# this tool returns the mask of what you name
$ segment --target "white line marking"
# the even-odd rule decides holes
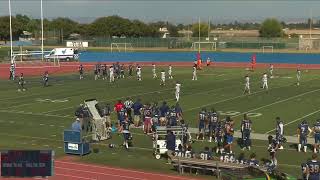
[[[65,116],[55,115],[49,114],[37,113],[27,112],[29,113],[23,112],[23,113],[18,111],[6,110],[0,110],[0,112],[8,113],[19,114],[33,115],[38,116],[54,117],[65,118],[72,118],[69,116]]]
[[[230,98],[215,102],[216,103],[210,103],[200,106],[193,108],[188,109],[183,112],[185,112],[190,111],[211,105],[214,105],[220,103],[229,101],[243,97],[250,96],[255,95],[253,94],[258,94],[262,92],[267,92],[266,90],[263,90],[259,91],[252,93],[249,95],[242,95],[244,94]],[[280,88],[292,86],[291,82],[290,84],[283,86],[282,86],[271,88],[270,87],[268,91],[271,91],[273,89],[278,89]],[[310,81],[318,79],[319,78],[315,78],[310,80],[308,81]]]
[[[310,116],[319,112],[320,112],[320,108],[319,110],[312,112],[306,115],[296,119],[285,124],[283,125],[285,126],[289,125],[295,122]],[[275,129],[271,129],[273,130],[268,131],[265,133],[263,134],[267,134],[271,132],[275,131]]]
[[[237,96],[230,98],[218,101],[214,103],[210,103],[200,106],[192,108],[185,110],[185,112],[187,111],[191,111],[197,109],[211,105],[217,104],[220,103],[229,101],[243,97],[245,97],[248,95],[241,95]],[[251,95],[252,95],[262,92],[267,92],[264,90],[260,91],[258,91],[254,93],[251,93]]]
[[[266,105],[253,109],[250,110],[236,115],[231,117],[237,117],[237,116],[252,112],[257,110],[262,109],[266,107],[272,106],[272,105],[280,103],[291,100],[291,99],[295,99],[295,98],[303,96],[307,94],[313,93],[319,91],[320,91],[320,89],[316,89],[316,90],[309,91],[304,93],[293,96],[290,97],[282,100],[276,101],[272,103]]]
[[[175,89],[173,88],[169,88],[167,89],[159,90],[155,91],[147,92],[135,94],[128,96],[117,97],[112,99],[107,100],[110,101],[121,99],[128,97],[134,97],[143,95],[156,93],[165,91]],[[62,108],[49,111],[43,112],[43,114],[51,113],[53,112],[69,109],[78,107],[76,106],[70,106],[68,107]]]
[[[38,137],[30,136],[20,135],[14,134],[4,133],[0,133],[0,135],[8,136],[13,137],[24,138],[37,139],[42,140],[46,140],[60,142],[63,140],[59,140],[50,138]]]

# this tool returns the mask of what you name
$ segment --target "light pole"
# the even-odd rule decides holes
[[[44,57],[44,51],[43,46],[44,38],[43,40],[44,36],[44,31],[43,33],[44,28],[43,25],[44,27],[43,22],[43,0],[41,0],[41,55],[42,53],[41,58],[42,62]]]
[[[13,47],[12,42],[12,19],[11,15],[12,17],[11,13],[12,15],[11,8],[11,0],[9,0],[9,12],[10,26],[10,55],[11,63],[14,63],[14,60],[12,54],[13,56],[13,49],[12,45]]]
[[[12,36],[12,19],[11,15],[12,17],[11,6],[11,0],[9,0],[9,19],[10,23],[9,21],[10,25],[10,56],[11,64],[9,68],[10,68],[10,74],[11,80],[14,80],[15,78],[15,61],[13,57],[13,51]]]

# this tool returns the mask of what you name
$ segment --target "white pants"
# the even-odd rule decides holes
[[[175,93],[177,103],[179,101],[180,93],[181,92],[177,91]]]
[[[112,74],[110,74],[110,82],[114,82],[114,75]]]
[[[263,88],[264,89],[268,89],[268,85],[267,81],[263,81],[262,89]]]
[[[246,82],[244,91],[246,91],[250,93],[250,86],[248,82],[247,84]]]
[[[169,79],[172,79],[172,72],[170,71],[169,70],[168,75]]]
[[[161,78],[161,84],[165,84],[165,78]]]
[[[153,73],[153,78],[156,78],[157,76],[157,75],[154,71]]]
[[[197,80],[197,74],[195,73],[193,73],[193,77],[192,80]]]
[[[301,76],[300,75],[297,75],[297,80],[299,83]]]
[[[140,82],[141,80],[141,73],[137,73],[137,78]]]

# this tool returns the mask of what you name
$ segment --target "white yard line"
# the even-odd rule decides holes
[[[253,109],[250,110],[236,115],[234,116],[231,117],[235,117],[248,113],[267,107],[280,103],[294,99],[298,97],[304,96],[304,95],[312,93],[319,91],[320,91],[320,89],[316,89],[316,90],[309,91],[304,93],[293,96],[290,97],[282,100],[276,101],[272,103],[266,105]]]
[[[169,88],[167,89],[159,90],[155,91],[147,92],[140,93],[127,96],[117,97],[109,100],[107,101],[111,101],[121,99],[128,97],[134,97],[142,95],[151,94],[165,91],[175,89],[173,88]],[[68,107],[62,108],[49,111],[43,112],[45,114],[54,112],[64,110],[74,108],[79,106],[70,106]]]
[[[298,118],[283,125],[285,126],[289,125],[295,122],[303,119],[319,112],[320,112],[320,108],[319,110],[317,110],[306,115]],[[268,131],[265,133],[263,134],[267,134],[276,130],[277,129],[273,129],[269,131]]]
[[[181,94],[181,98],[188,96],[192,96],[196,94],[205,94],[211,92],[213,92],[225,89],[232,87],[235,87],[233,86],[229,86],[227,87],[214,89],[206,91],[202,91],[198,92],[185,95]],[[72,107],[67,107],[53,110],[49,111],[43,112],[43,114],[46,114],[62,110],[64,110],[77,107],[78,106],[70,106]],[[120,97],[109,100],[110,101],[120,99],[127,97],[130,97],[128,96],[122,96],[124,97]],[[169,98],[171,99],[167,98],[169,99],[165,99],[161,101],[168,101],[177,100],[174,98]],[[159,92],[161,91],[153,91],[155,92],[150,92],[146,94],[152,93]],[[233,79],[235,78],[231,78],[229,79],[225,79],[222,81],[229,80]],[[175,89],[173,88],[168,88],[170,89],[165,89],[168,90]],[[139,96],[137,95],[133,95],[133,97],[135,96]],[[215,94],[211,94],[209,95],[213,95]],[[171,93],[174,94],[174,93],[175,92]],[[165,91],[165,90],[161,90],[164,91]],[[140,93],[139,95],[141,95]],[[66,116],[68,116],[67,114]]]
[[[183,112],[191,111],[197,109],[201,109],[199,108],[205,107],[210,105],[214,105],[220,103],[229,101],[243,97],[249,96],[248,95],[243,94],[238,96],[237,96],[226,99],[221,100],[219,101],[213,102],[215,103],[210,103],[200,106],[188,109]],[[263,91],[258,91],[250,94],[249,97],[251,95],[257,94],[262,92],[266,92],[266,90],[261,90]],[[278,87],[276,88],[281,88],[282,87]],[[275,88],[271,88],[274,89],[275,89]],[[270,89],[269,90],[270,92]]]
[[[192,108],[185,110],[184,112],[190,111],[211,105],[219,104],[220,103],[229,101],[243,97],[250,96],[264,92],[271,91],[271,90],[280,88],[292,86],[292,84],[287,84],[289,85],[282,86],[271,88],[268,89],[270,90],[265,90],[257,91],[253,93],[249,94],[251,95],[246,95],[244,94],[230,98],[219,101],[213,103],[209,103],[204,105]],[[310,81],[315,80],[319,78],[315,78],[313,79],[307,81]]]
[[[17,111],[7,110],[0,110],[0,112],[6,113],[21,114],[30,115],[41,116],[52,117],[67,118],[72,118],[69,116],[64,116],[56,115],[48,114],[40,113],[24,112]]]

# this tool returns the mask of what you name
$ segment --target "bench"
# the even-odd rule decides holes
[[[218,179],[221,175],[221,171],[227,172],[240,173],[240,174],[246,172],[251,166],[243,164],[239,164],[233,163],[222,162],[218,159],[210,160],[205,160],[193,158],[189,158],[173,156],[170,156],[171,161],[173,165],[177,169],[180,174],[183,174],[185,171],[185,169],[189,169],[190,174],[194,170],[195,170],[197,174],[198,171],[206,172],[210,172],[210,174],[215,175],[216,175]],[[263,174],[265,174],[266,170],[266,169],[259,167],[252,167],[254,168]]]

